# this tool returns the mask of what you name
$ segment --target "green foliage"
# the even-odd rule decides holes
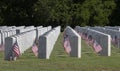
[[[37,0],[4,0],[0,2],[2,3],[1,7],[1,13],[3,21],[2,23],[4,23],[1,25],[14,25],[23,24],[27,24],[31,22],[32,24],[32,20],[33,16],[32,18],[33,13],[33,9],[34,11],[33,6],[36,1]]]
[[[108,25],[114,26],[118,25],[119,27],[120,23],[120,0],[115,0],[116,6],[115,10],[113,11],[109,18],[110,20],[109,19],[110,23]]]
[[[63,29],[64,28],[68,25],[74,27],[75,25],[84,26],[102,26],[107,25],[112,21],[108,20],[112,18],[111,15],[116,6],[115,1],[113,0],[1,0],[0,3],[0,23],[4,25],[8,24],[11,25],[19,25],[17,24],[32,25],[32,24],[39,25],[47,26],[49,25],[56,26],[61,25]]]
[[[95,25],[99,26],[103,26],[109,23],[109,19],[108,18],[112,12],[112,11],[115,7],[115,5],[114,1],[108,1],[94,0],[86,0],[82,5],[81,12],[81,16],[83,19],[83,23],[87,24],[85,25],[93,26],[97,26]]]

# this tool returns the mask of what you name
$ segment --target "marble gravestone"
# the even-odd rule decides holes
[[[103,28],[105,29],[101,28],[94,28],[96,27],[92,28],[92,29],[105,33],[110,35],[111,37],[111,43],[116,47],[120,48],[120,41],[119,43],[120,35],[120,31],[111,29],[107,29]]]
[[[78,32],[82,33],[86,33],[88,37],[89,36],[93,36],[91,37],[98,42],[101,46],[102,48],[102,52],[101,50],[100,55],[105,56],[111,56],[111,39],[110,35],[97,31],[89,28],[84,27],[84,29],[82,26],[82,28],[78,26],[76,26],[75,30]]]
[[[36,30],[31,30],[31,31],[24,33],[16,35],[9,37],[8,36],[5,40],[6,45],[5,43],[5,60],[10,60],[10,57],[14,54],[12,52],[13,46],[16,42],[17,43],[20,51],[20,54],[24,53],[24,51],[25,51],[33,45],[35,41],[36,35]]]
[[[74,31],[76,30],[74,30],[70,27],[68,25],[64,31],[64,34],[68,36],[70,43],[71,48],[70,55],[72,57],[76,57],[81,58],[81,38],[78,34],[78,33]]]
[[[57,27],[52,29],[47,32],[39,37],[39,43],[38,54],[38,58],[42,58],[49,59],[52,51],[55,43],[60,33],[60,26]],[[49,27],[49,29],[50,29],[50,28]]]

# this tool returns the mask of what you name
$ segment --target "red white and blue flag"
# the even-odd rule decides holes
[[[67,54],[70,54],[71,48],[69,39],[67,35],[64,35],[64,40],[63,45],[65,50]]]
[[[82,37],[82,33],[81,32],[77,33]]]
[[[94,39],[93,41],[93,39],[89,40],[90,39],[86,40],[86,43],[91,46],[93,46]]]
[[[113,45],[118,45],[118,44],[120,40],[118,39],[112,38],[111,41]]]
[[[64,41],[63,44],[65,51],[69,54],[71,50],[70,42],[68,37],[64,37]]]
[[[97,53],[100,52],[102,49],[102,47],[95,41],[94,40],[93,47],[96,53],[97,51]]]
[[[32,50],[35,56],[38,56],[38,46],[34,43],[32,47]]]
[[[82,37],[82,39],[85,40],[86,38],[85,34],[83,32]]]
[[[0,45],[0,51],[4,51],[4,45]]]
[[[13,51],[16,57],[19,57],[20,56],[20,52],[19,47],[17,43],[15,43],[13,47]]]

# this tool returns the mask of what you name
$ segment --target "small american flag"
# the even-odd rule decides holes
[[[0,45],[0,51],[4,51],[4,45]]]
[[[81,32],[77,33],[82,37],[82,33]]]
[[[120,40],[118,39],[113,38],[112,41],[111,39],[112,44],[117,45],[118,44]]]
[[[63,45],[65,50],[67,54],[69,54],[71,50],[71,48],[68,36],[66,35],[65,34],[64,39]]]
[[[35,56],[38,56],[38,46],[34,43],[32,47],[32,50]]]
[[[87,39],[89,40],[86,40],[86,43],[91,46],[93,46],[93,40],[94,42],[93,38],[92,40]]]
[[[85,40],[86,36],[85,38],[85,34],[82,34],[82,39]]]
[[[94,40],[93,47],[96,53],[97,51],[97,53],[100,52],[102,49],[102,47],[95,41]]]
[[[20,52],[19,47],[17,43],[15,43],[13,47],[13,51],[16,57],[19,57],[20,56]]]
[[[86,39],[87,41],[88,37],[87,33],[83,33],[83,36],[82,36],[85,41]]]
[[[111,38],[112,45],[113,44],[115,44],[115,38]]]

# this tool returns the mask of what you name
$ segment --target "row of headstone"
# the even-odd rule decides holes
[[[5,31],[0,33],[1,35],[2,40],[1,41],[2,43],[0,44],[4,45],[5,43],[5,38],[8,37],[9,37],[16,34],[16,30],[8,30],[10,31]]]
[[[120,31],[120,27],[116,26],[115,27],[105,26],[105,29],[111,29]]]
[[[38,38],[46,32],[52,29],[52,27],[51,26],[45,27],[40,26],[42,27],[37,27],[36,30],[37,36],[36,34],[36,39],[40,39]]]
[[[94,30],[87,27],[82,27],[76,26],[75,30],[82,36],[80,37],[85,37],[86,38],[86,42],[87,40],[88,42],[93,48],[96,52],[103,56],[111,56],[111,41],[110,37],[111,39],[110,35],[103,33],[99,31]]]
[[[52,27],[50,26],[46,27],[38,26],[40,27],[36,27],[36,35],[37,33],[36,38],[36,42],[38,45],[39,37],[44,34],[48,31],[52,29]]]
[[[63,45],[66,52],[68,54],[72,57],[76,57],[81,58],[81,37],[77,34],[79,33],[75,32],[76,31],[71,28],[72,27],[67,26],[63,33],[63,39],[64,37]]]
[[[36,29],[39,29],[43,27],[44,26],[37,26]]]
[[[16,26],[18,27],[14,26],[8,26],[10,27],[6,26],[1,26],[0,29],[0,51],[4,51],[5,43],[5,38],[18,34],[16,33],[17,31],[19,35],[20,33],[29,31],[35,29],[35,27],[33,26],[27,26],[29,27],[21,26]],[[21,32],[21,30],[22,30],[22,31]]]
[[[33,28],[34,29],[36,27],[32,26],[28,26],[24,28],[28,29],[32,29]]]
[[[16,60],[16,57],[18,57],[24,53],[24,51],[25,51],[31,47],[32,47],[33,52],[34,51],[37,51],[38,52],[38,56],[39,58],[43,58],[42,56],[46,55],[47,52],[47,59],[48,59],[52,51],[54,45],[60,33],[60,26],[52,29],[52,27],[50,26],[46,27],[38,26],[40,27],[36,27],[36,29],[34,29],[32,28],[34,27],[30,27],[33,29],[32,31],[29,27],[30,31],[27,30],[26,32],[26,30],[20,33],[13,36],[7,37],[5,40],[5,44],[6,42],[5,47],[5,60]],[[37,48],[33,48],[33,45],[36,44],[37,42]],[[46,38],[46,40],[41,40],[42,36],[44,38]],[[42,48],[46,48],[48,50],[43,50]],[[46,51],[46,53],[43,52]],[[44,47],[45,46],[47,47]]]
[[[62,27],[59,26],[57,27],[56,27],[51,30],[50,30],[44,34],[39,37],[39,43],[38,41],[39,45],[38,52],[38,57],[41,58],[49,59],[54,46],[57,39],[60,33],[60,28]],[[52,27],[47,28],[49,29]],[[45,30],[44,29],[44,31],[45,31]]]
[[[37,51],[37,55],[35,55],[39,58],[42,58],[49,59],[54,46],[56,41],[57,41],[58,37],[59,36],[61,27],[59,26],[52,29],[52,27],[50,26],[46,27],[38,26],[39,27],[29,26],[28,27],[22,26],[18,27],[12,26],[9,28],[6,27],[5,25],[3,29],[1,26],[0,28],[1,32],[0,33],[0,37],[1,39],[0,44],[5,43],[5,60],[14,60],[15,57],[18,56],[22,55],[24,52],[25,51],[31,47],[33,47],[33,45],[37,43],[37,49],[34,50]],[[63,34],[64,39],[63,44],[65,50],[67,54],[71,56],[72,57],[76,57],[81,58],[81,38],[85,40],[86,41],[88,45],[92,46],[96,53],[97,53],[103,56],[111,56],[111,37],[112,39],[112,43],[114,39],[114,43],[115,41],[116,37],[118,41],[119,41],[120,36],[120,32],[119,31],[108,28],[102,27],[96,26],[98,27],[84,27],[76,26],[74,30],[71,27],[67,26],[64,31]],[[119,42],[117,42],[117,46],[120,46],[120,42]],[[7,28],[8,29],[5,29],[5,27]]]
[[[0,29],[0,39],[1,37],[0,42],[0,47],[3,48],[4,48],[5,42],[5,38],[9,37],[13,35],[16,35],[16,31],[19,29],[20,30],[21,29],[25,29],[25,26],[17,26],[19,27],[13,26],[8,26],[10,27],[5,26],[1,26]]]
[[[105,33],[110,35],[111,37],[111,42],[115,47],[119,47],[120,49],[120,31],[111,29],[109,27],[109,29],[98,27],[100,28],[92,27],[92,29]]]
[[[34,26],[30,26],[26,27],[22,29],[16,29],[16,34],[24,33],[25,32],[30,31],[36,29]]]
[[[31,47],[33,44],[35,40],[36,35],[36,31],[34,30],[31,31],[27,32],[22,34],[13,36],[11,37],[7,37],[5,40],[5,60],[10,60],[12,58],[13,59],[15,55],[15,53],[13,53],[14,48],[16,48],[18,49],[16,49],[19,56],[20,54],[24,53],[24,51]],[[16,46],[17,47],[15,47],[15,46]],[[19,51],[18,52],[18,50],[19,50]]]
[[[106,34],[112,35],[111,36],[111,43],[116,47],[120,48],[120,31],[108,29],[106,29]]]
[[[11,28],[5,27],[3,28],[1,28],[0,31],[0,47],[1,51],[4,51],[5,39],[5,38],[16,34],[16,30]]]
[[[26,27],[24,26],[19,26],[18,27],[14,27],[12,28],[17,30],[18,29],[24,29]]]

